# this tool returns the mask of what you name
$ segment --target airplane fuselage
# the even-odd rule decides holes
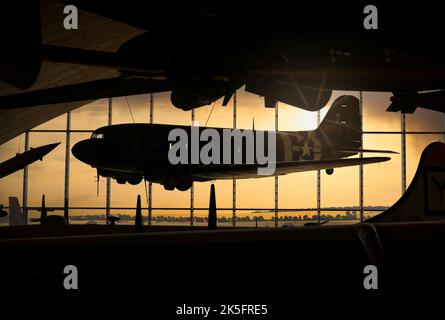
[[[199,128],[187,126],[178,126],[155,124],[124,124],[100,128],[93,133],[92,138],[80,142],[73,147],[73,152],[76,157],[98,169],[100,175],[114,178],[120,183],[128,182],[132,184],[137,184],[144,178],[150,181],[160,183],[169,188],[176,186],[190,187],[192,181],[206,181],[190,177],[188,173],[192,167],[205,165],[201,158],[192,156],[192,130],[197,130],[200,139],[198,143],[200,152],[210,142],[202,141],[202,133],[209,129],[216,130],[222,142],[225,133],[223,128]],[[323,131],[319,130],[295,132],[275,132],[276,152],[274,157],[276,162],[314,160],[339,158],[353,155],[355,153],[342,152],[335,141],[345,141],[341,147],[358,148],[358,144],[354,142],[348,142],[341,131],[328,124]],[[169,152],[174,141],[169,140],[169,133],[174,129],[181,129],[187,133],[188,141],[187,156],[188,160],[186,164],[171,164],[169,158]],[[232,161],[236,152],[241,154],[241,163],[249,163],[249,156],[247,151],[248,137],[253,137],[254,144],[260,135],[264,136],[266,141],[264,151],[267,156],[267,133],[253,130],[239,130],[244,137],[241,144],[237,145],[234,138],[231,143],[232,153]],[[220,144],[220,155],[228,151],[222,149],[224,144]],[[258,159],[253,156],[253,162],[257,163]],[[199,162],[193,162],[192,158],[196,158]]]

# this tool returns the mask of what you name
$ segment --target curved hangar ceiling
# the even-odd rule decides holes
[[[43,43],[55,45],[114,52],[122,43],[145,31],[79,9],[79,25],[82,27],[77,30],[63,30],[63,11],[64,5],[54,0],[40,0],[41,9],[42,31]],[[80,102],[51,105],[45,105],[29,108],[21,108],[6,110],[0,110],[0,145],[13,138],[35,127],[67,112],[89,103],[91,101],[80,101]],[[44,61],[37,81],[28,91],[100,79],[115,76],[115,72],[108,69],[46,62]],[[0,96],[23,92],[5,83],[0,80]]]

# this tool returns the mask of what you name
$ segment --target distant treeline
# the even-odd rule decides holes
[[[338,214],[334,215],[328,214],[324,214],[320,215],[320,219],[324,221],[327,220],[359,220],[359,213],[354,210],[352,211],[347,211],[343,214]],[[190,217],[184,216],[175,216],[155,215],[152,219],[153,221],[166,222],[185,222],[190,221]],[[309,221],[318,220],[318,215],[315,214],[311,216],[309,215],[295,216],[283,215],[281,214],[278,218],[279,221]],[[275,221],[275,216],[268,219],[261,215],[262,216],[239,216],[235,219],[238,221],[259,221],[257,222],[266,221]],[[104,215],[74,215],[69,218],[72,220],[104,220]],[[122,220],[134,220],[136,216],[127,214],[112,215],[118,217]],[[232,222],[232,217],[223,216],[218,218],[218,222]],[[195,216],[195,222],[207,222],[207,218],[203,217]],[[365,219],[369,218],[369,215],[364,215]],[[148,216],[144,216],[143,219],[148,220]]]

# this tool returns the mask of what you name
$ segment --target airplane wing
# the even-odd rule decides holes
[[[52,104],[73,102],[87,100],[92,100],[110,97],[143,94],[155,92],[171,91],[175,86],[169,81],[165,80],[129,79],[125,79],[117,77],[107,79],[97,80],[58,87],[44,89],[4,96],[0,96],[0,109],[7,109]]]
[[[331,169],[336,168],[376,163],[383,162],[391,159],[388,157],[369,157],[365,158],[336,159],[324,160],[313,160],[301,161],[277,162],[275,172],[268,176],[274,176],[285,175],[290,173],[317,170]],[[190,175],[195,178],[206,180],[223,179],[228,179],[235,178],[239,179],[256,178],[264,177],[266,175],[258,175],[258,168],[265,168],[265,165],[253,164],[221,164],[219,165],[206,165],[198,166],[190,170]]]
[[[317,111],[326,106],[332,95],[332,90],[324,90],[322,87],[322,83],[320,83],[320,88],[309,88],[298,86],[296,81],[289,81],[275,80],[270,77],[254,77],[252,76],[247,79],[245,91],[265,97],[265,107],[274,108],[277,101],[294,106],[310,111]]]
[[[344,148],[336,148],[334,149],[338,152],[347,153],[356,154],[360,152],[367,153],[379,153],[394,154],[398,154],[400,153],[390,150],[386,150],[368,149],[352,148],[348,148],[346,147]]]

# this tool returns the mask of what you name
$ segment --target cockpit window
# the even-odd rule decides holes
[[[104,134],[100,133],[93,133],[91,137],[93,139],[102,139],[104,138]]]

